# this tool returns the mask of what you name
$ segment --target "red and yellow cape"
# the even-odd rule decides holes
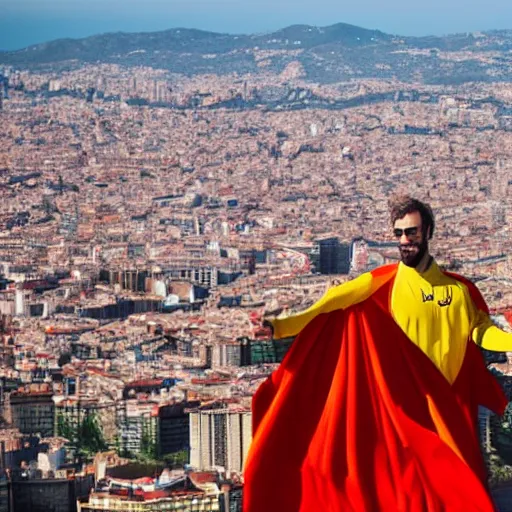
[[[389,301],[396,266],[379,268],[376,273],[389,273],[389,280],[362,303],[316,316],[298,335],[280,367],[258,390],[253,401],[253,441],[245,468],[244,512],[489,512],[495,510],[486,485],[486,471],[480,447],[477,423],[478,404],[500,413],[505,409],[506,400],[498,383],[487,370],[478,348],[474,343],[468,341],[462,366],[452,385],[425,354],[410,341],[391,316]],[[466,284],[477,307],[486,311],[486,305],[476,288],[460,276],[451,276]]]

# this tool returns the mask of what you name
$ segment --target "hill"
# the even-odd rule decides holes
[[[358,78],[397,79],[406,82],[420,82],[432,84],[455,84],[472,81],[510,81],[512,76],[512,31],[492,31],[484,33],[457,34],[440,37],[401,37],[342,23],[325,27],[295,25],[267,34],[240,35],[216,33],[190,29],[177,29],[148,33],[108,33],[81,39],[61,39],[10,52],[0,52],[0,64],[29,69],[71,69],[87,64],[110,63],[125,66],[148,66],[191,76],[200,74],[261,73],[280,73],[292,62],[299,63],[304,71],[304,79],[322,83],[338,82]]]

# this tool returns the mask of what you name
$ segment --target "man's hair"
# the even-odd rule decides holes
[[[435,223],[434,215],[432,209],[429,205],[409,196],[405,195],[403,196],[395,197],[389,201],[389,207],[392,226],[399,219],[410,213],[419,212],[422,220],[422,229],[425,234],[429,233],[429,239],[431,239],[434,233]]]

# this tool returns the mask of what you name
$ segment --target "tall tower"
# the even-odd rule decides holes
[[[503,156],[498,156],[496,161],[494,177],[492,181],[491,188],[492,196],[494,200],[502,200],[507,198],[508,186],[509,177],[512,170],[510,166],[511,165],[507,163],[507,159]]]
[[[15,295],[15,316],[23,316],[25,313],[25,304],[23,291],[21,283],[16,284]]]

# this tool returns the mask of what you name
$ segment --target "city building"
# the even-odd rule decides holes
[[[350,269],[350,247],[348,244],[340,243],[339,239],[334,237],[329,238],[318,241],[319,251],[318,259],[319,265],[317,270],[322,274],[348,274]]]
[[[252,438],[252,416],[250,410],[230,409],[231,408],[217,409],[200,408],[190,413],[190,442],[191,450],[190,463],[192,467],[203,470],[215,468],[222,468],[227,474],[242,472],[244,463]]]
[[[94,475],[68,475],[66,471],[56,471],[54,475],[49,477],[43,477],[40,470],[29,468],[11,472],[11,487],[13,510],[10,512],[77,512],[77,500],[86,498],[94,484]]]
[[[53,393],[48,391],[19,390],[9,393],[8,402],[13,426],[19,429],[21,433],[29,435],[38,435],[42,437],[50,437],[54,435],[55,412],[55,405],[53,399]]]
[[[159,456],[185,451],[190,452],[190,426],[189,409],[199,406],[200,402],[183,402],[170,405],[164,405],[159,408],[158,419],[158,452]]]

